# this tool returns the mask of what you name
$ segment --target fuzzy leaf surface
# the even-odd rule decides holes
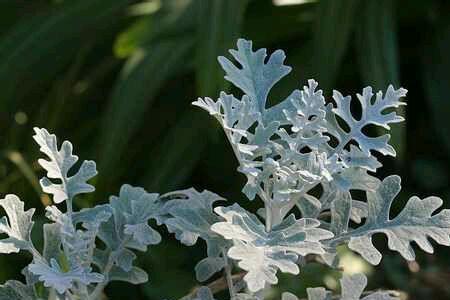
[[[429,197],[422,199],[415,196],[409,199],[405,207],[396,217],[391,219],[389,215],[391,206],[394,199],[400,191],[400,177],[393,175],[384,179],[379,187],[376,191],[369,191],[367,195],[368,199],[368,216],[365,224],[361,227],[350,233],[351,237],[349,243],[349,247],[363,256],[369,262],[373,264],[378,264],[382,257],[381,253],[373,246],[372,239],[372,235],[376,233],[384,233],[388,238],[388,247],[392,250],[399,252],[406,260],[415,260],[415,254],[410,242],[415,242],[421,249],[429,253],[433,253],[433,248],[428,239],[429,238],[442,245],[450,246],[450,210],[445,209],[436,214],[435,211],[442,206],[443,201],[437,197]]]
[[[102,282],[104,278],[102,274],[97,273],[88,271],[87,272],[81,268],[72,269],[65,273],[61,268],[61,267],[55,259],[51,259],[50,264],[40,261],[36,261],[29,265],[29,271],[38,276],[39,276],[39,280],[43,282],[44,286],[53,288],[61,294],[68,290],[68,289],[72,287],[74,282],[80,282],[83,284],[88,285],[92,283],[97,283]]]
[[[255,216],[236,204],[235,204],[229,207],[219,207],[214,210],[227,221],[214,224],[211,229],[220,234],[225,238],[233,241],[233,245],[228,252],[229,257],[239,261],[238,265],[248,272],[244,277],[249,289],[253,292],[263,289],[266,283],[274,284],[278,282],[276,275],[278,269],[284,272],[299,274],[299,269],[296,263],[299,256],[305,256],[309,254],[324,254],[325,252],[320,240],[332,238],[333,234],[326,230],[318,228],[320,222],[313,219],[296,219],[292,214],[268,233],[262,222]]]
[[[8,234],[8,237],[0,240],[0,253],[7,253],[18,252],[21,250],[27,250],[31,244],[31,239],[30,237],[32,228],[34,223],[32,219],[35,209],[24,210],[24,203],[15,195],[9,194],[0,200],[0,204],[6,212],[7,216],[3,216],[0,220],[0,233]]]
[[[96,165],[94,161],[83,161],[78,171],[74,175],[70,176],[67,174],[78,160],[77,156],[72,154],[73,146],[69,141],[64,141],[59,150],[56,135],[49,133],[46,129],[34,128],[35,134],[33,137],[40,147],[40,151],[47,155],[50,160],[38,159],[39,164],[47,171],[47,177],[43,177],[40,181],[41,186],[45,192],[53,195],[53,201],[58,204],[79,194],[92,192],[96,189],[86,182],[97,175]],[[57,179],[61,183],[55,183],[50,179]]]
[[[332,297],[331,292],[327,291],[323,288],[308,288],[307,291],[308,296],[308,300],[329,300],[333,299],[348,300],[397,300],[401,299],[394,296],[391,296],[389,292],[385,292],[381,291],[372,293],[362,298],[363,291],[367,285],[367,279],[365,275],[361,274],[348,275],[350,276],[345,275],[340,281],[341,289],[341,297]]]
[[[210,228],[213,224],[222,220],[220,217],[213,212],[213,204],[217,201],[226,200],[216,194],[209,191],[205,191],[199,192],[192,188],[165,194],[161,196],[163,203],[160,212],[159,222],[164,223],[170,232],[175,233],[175,237],[182,243],[188,246],[192,246],[197,242],[198,238],[205,240],[207,247],[207,251],[208,257],[199,262],[196,267],[196,276],[199,281],[204,281],[223,268],[224,264],[221,256],[223,250],[228,248],[230,243],[217,233]]]

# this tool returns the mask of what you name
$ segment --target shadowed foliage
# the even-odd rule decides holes
[[[83,197],[75,204],[85,207],[108,202],[109,196],[118,194],[121,183],[143,186],[149,191],[161,193],[193,186],[199,190],[208,189],[248,207],[255,204],[242,201],[245,197],[240,191],[246,176],[236,174],[237,164],[219,126],[204,113],[189,104],[197,97],[215,97],[222,91],[241,94],[223,78],[224,74],[217,61],[218,56],[230,57],[226,50],[235,47],[237,38],[242,37],[253,41],[255,49],[264,47],[271,53],[280,48],[286,50],[286,63],[294,70],[274,87],[267,98],[271,106],[285,99],[293,89],[302,87],[310,77],[318,80],[327,102],[332,98],[332,86],[346,94],[372,85],[375,93],[392,83],[396,89],[402,86],[408,89],[407,106],[398,114],[407,116],[406,122],[393,126],[391,143],[397,151],[397,158],[379,157],[384,164],[379,176],[395,173],[403,176],[403,189],[393,207],[392,220],[404,205],[412,190],[421,197],[430,194],[442,195],[445,207],[450,207],[450,89],[450,3],[444,0],[421,1],[357,0],[324,1],[252,0],[30,0],[0,1],[0,193],[17,193],[25,202],[25,210],[36,206],[35,221],[43,223],[45,207],[52,201],[41,190],[38,180],[46,172],[38,165],[39,149],[32,141],[33,127],[44,127],[77,145],[79,156],[96,162],[99,174],[92,182],[96,187],[95,193]],[[196,285],[194,267],[202,258],[206,245],[202,244],[188,248],[181,246],[165,230],[160,230],[164,242],[145,255],[138,255],[139,265],[153,275],[150,282],[130,289],[124,284],[111,284],[107,292],[111,299],[178,299]],[[449,299],[450,259],[443,247],[433,256],[417,252],[416,261],[407,263],[389,250],[378,269],[371,274],[370,285],[389,288],[401,287],[414,299]],[[336,274],[313,264],[299,278],[281,276],[280,288],[306,297],[306,286],[323,286],[325,280],[328,290],[339,286]],[[23,253],[7,257],[0,256],[0,283],[9,278],[21,278],[20,271],[28,259]],[[382,235],[374,235],[374,244],[381,252],[387,243]],[[368,126],[362,129],[369,136],[380,136],[377,127]],[[360,115],[361,108],[353,102],[352,113]],[[42,242],[42,236],[33,231],[33,239]]]

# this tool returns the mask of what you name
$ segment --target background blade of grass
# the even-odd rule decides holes
[[[197,27],[196,54],[196,79],[198,94],[202,96],[216,97],[219,91],[225,89],[225,84],[223,79],[224,73],[217,61],[218,56],[233,48],[239,35],[244,14],[245,9],[247,4],[247,0],[198,0]]]
[[[442,24],[442,29],[435,34],[433,42],[430,46],[432,55],[425,57],[424,62],[424,71],[425,87],[434,125],[439,135],[439,137],[442,143],[447,149],[447,153],[450,153],[450,123],[449,119],[450,113],[450,106],[449,87],[450,77],[449,73],[450,69],[450,23]]]
[[[43,82],[50,80],[71,60],[85,35],[95,35],[119,20],[118,16],[124,7],[128,4],[130,0],[119,0],[115,1],[103,0],[82,0],[78,1],[66,1],[52,9],[29,18],[25,17],[5,36],[0,41],[0,88],[2,92],[0,102],[1,113],[5,114],[15,108],[22,97],[30,90],[36,87],[42,88]]]
[[[353,26],[358,17],[358,7],[361,1],[353,0],[344,0],[340,1],[327,0],[319,2],[316,9],[315,26],[312,34],[314,41],[314,54],[313,58],[314,64],[314,72],[313,76],[320,84],[320,88],[324,90],[325,94],[330,94],[331,89],[335,82],[344,56],[349,44],[350,37],[353,32]]]
[[[227,86],[223,78],[223,72],[217,64],[217,56],[233,47],[236,40],[239,35],[241,24],[247,1],[226,1],[222,0],[208,1],[201,0],[196,3],[196,16],[197,22],[195,48],[195,69],[197,88],[196,95],[208,95],[214,98],[222,90],[226,90]],[[145,186],[152,190],[168,190],[180,187],[196,166],[211,136],[217,135],[217,128],[210,126],[210,119],[199,112],[193,113],[194,108],[189,108],[165,135],[160,144],[156,147],[148,166],[148,171],[144,176],[143,182]],[[185,99],[185,103],[189,106],[192,99]]]
[[[202,155],[208,142],[205,132],[205,125],[209,120],[199,112],[194,114],[189,110],[179,119],[175,125],[166,132],[163,140],[155,148],[151,155],[151,159],[146,167],[148,170],[142,180],[143,185],[149,190],[156,190],[162,193],[179,188],[183,188],[182,184],[192,172]]]
[[[357,49],[360,73],[365,86],[371,85],[375,91],[381,90],[384,92],[389,84],[393,84],[396,89],[400,87],[398,54],[397,41],[397,33],[395,13],[395,2],[388,0],[369,0],[363,2],[360,8],[361,10],[358,14],[361,21],[356,28],[357,37],[357,41],[356,45]],[[405,123],[401,123],[393,126],[390,132],[391,136],[391,143],[397,151],[397,158],[396,162],[399,167],[404,160],[404,155],[406,139],[406,132]],[[405,110],[403,107],[399,109],[399,115],[405,115]],[[372,17],[374,15],[378,16],[376,18]],[[381,134],[385,130],[380,130]]]
[[[180,38],[157,43],[150,48],[146,49],[132,57],[124,69],[113,92],[111,102],[103,120],[103,135],[100,140],[100,152],[99,171],[104,174],[112,173],[128,149],[126,147],[139,125],[146,121],[146,111],[153,101],[156,94],[167,79],[184,70],[183,65],[192,46],[192,40],[185,38]],[[105,176],[98,181],[100,193],[110,183],[111,177]],[[116,178],[121,174],[115,174]]]

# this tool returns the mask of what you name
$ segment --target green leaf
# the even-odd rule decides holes
[[[141,180],[143,185],[150,190],[166,191],[179,188],[191,174],[200,159],[201,159],[208,142],[208,133],[212,132],[211,128],[205,128],[206,118],[203,114],[199,114],[189,111],[183,114],[171,128],[169,128],[160,142],[154,146],[150,160],[147,165],[147,171]]]
[[[427,102],[431,109],[431,114],[434,127],[447,150],[447,153],[450,153],[450,123],[447,118],[450,114],[450,106],[448,103],[448,84],[450,77],[449,73],[450,65],[450,57],[448,54],[450,50],[450,25],[443,23],[433,38],[433,41],[428,49],[429,53],[426,57],[423,63],[425,86],[425,90],[428,102]]]
[[[151,30],[154,25],[154,21],[152,16],[146,16],[140,18],[131,25],[124,31],[119,34],[114,44],[114,52],[117,58],[127,58],[134,54],[141,47],[144,42],[150,35]]]
[[[126,150],[128,142],[146,117],[145,112],[150,106],[165,81],[182,71],[185,59],[192,46],[192,41],[187,38],[177,38],[153,44],[130,58],[115,86],[111,101],[103,119],[103,133],[100,139],[100,164],[99,169],[106,174],[114,171],[122,156]],[[97,185],[100,191],[106,187],[112,179],[120,174],[113,177],[106,176],[100,179]]]
[[[314,43],[314,54],[313,58],[315,74],[312,76],[318,80],[326,93],[330,92],[337,78],[341,63],[348,47],[348,43],[352,33],[355,20],[359,19],[357,13],[360,1],[356,0],[345,0],[339,1],[329,0],[319,1],[316,9],[315,20],[315,27],[313,31]]]
[[[386,85],[392,84],[397,87],[400,85],[399,77],[399,68],[395,13],[395,2],[387,0],[378,1],[371,0],[362,2],[361,15],[362,24],[357,27],[357,40],[356,44],[361,75],[365,84],[373,86],[375,90],[382,90]],[[406,136],[406,125],[398,125],[391,131],[393,144],[396,149],[401,162],[403,155]],[[404,114],[405,109],[399,109],[400,114]]]
[[[367,84],[373,86],[375,90],[379,90],[390,84],[397,86],[399,85],[398,55],[395,16],[395,2],[386,0],[376,1],[371,0],[364,1],[360,9],[360,19],[363,23],[356,27],[357,33],[357,37],[358,57],[360,65],[360,71],[363,81]]]
[[[37,86],[47,79],[56,75],[72,58],[86,34],[94,35],[119,20],[118,15],[131,0],[124,0],[112,1],[106,0],[82,0],[78,1],[67,1],[44,13],[39,13],[31,17],[27,15],[16,24],[13,28],[0,42],[0,82],[0,87],[2,91],[2,112],[10,111],[15,105],[24,90],[28,91],[33,85]]]
[[[206,96],[212,96],[225,88],[222,71],[217,64],[217,57],[223,53],[233,45],[234,41],[238,38],[244,14],[248,1],[246,0],[217,0],[215,1],[203,0],[198,1],[197,22],[196,63],[196,82],[198,89],[198,94]]]

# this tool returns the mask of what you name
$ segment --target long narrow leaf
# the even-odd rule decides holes
[[[329,0],[319,1],[316,13],[316,21],[314,34],[314,44],[315,54],[313,59],[316,72],[314,77],[320,82],[322,89],[328,94],[336,79],[343,57],[348,46],[349,39],[353,31],[354,23],[358,16],[357,12],[359,0],[343,0],[339,1]]]
[[[427,96],[428,104],[431,108],[432,118],[436,130],[442,140],[443,145],[447,147],[447,152],[450,153],[450,121],[449,123],[450,109],[448,91],[450,76],[449,72],[450,68],[450,24],[445,25],[441,29],[435,36],[433,44],[430,47],[430,52],[432,55],[425,57],[423,64],[425,79],[425,89]]]
[[[196,72],[197,86],[199,94],[205,96],[214,96],[221,90],[225,90],[225,82],[223,79],[223,72],[217,62],[217,57],[224,54],[226,50],[232,48],[239,35],[242,21],[247,3],[247,0],[199,0],[197,17],[198,21],[196,51]]]
[[[112,174],[121,157],[126,151],[127,144],[136,130],[146,119],[145,113],[152,103],[156,95],[166,80],[183,71],[187,55],[192,47],[192,40],[188,38],[179,38],[156,43],[153,47],[145,49],[133,56],[125,67],[119,79],[113,92],[111,101],[103,119],[103,127],[100,147],[100,162],[99,171],[105,174]],[[98,183],[98,189],[101,193],[103,187],[114,180],[113,176],[103,176],[103,181]],[[114,172],[115,177],[120,175]]]
[[[167,133],[161,143],[153,149],[151,160],[147,167],[148,171],[143,179],[143,183],[148,190],[167,191],[182,187],[180,186],[192,172],[201,156],[207,143],[205,136],[205,125],[207,121],[201,114],[193,113],[190,109]]]
[[[0,102],[2,114],[14,109],[13,104],[17,105],[21,95],[26,91],[25,86],[32,87],[40,86],[46,80],[53,78],[58,71],[68,63],[78,49],[83,38],[88,34],[93,34],[102,28],[106,28],[118,20],[117,16],[131,0],[82,0],[78,1],[67,1],[60,5],[52,11],[25,18],[18,23],[11,32],[4,36],[0,43],[0,88],[2,92]]]
[[[363,2],[359,19],[363,22],[357,28],[357,40],[356,44],[361,75],[364,83],[373,86],[375,90],[384,90],[389,84],[393,84],[396,88],[400,86],[399,77],[399,66],[397,54],[397,42],[395,16],[395,2],[388,0],[369,0]],[[405,124],[400,124],[393,127],[391,131],[391,140],[399,158],[397,162],[401,163],[403,155],[406,136],[406,132]],[[404,107],[400,113],[404,115]]]

